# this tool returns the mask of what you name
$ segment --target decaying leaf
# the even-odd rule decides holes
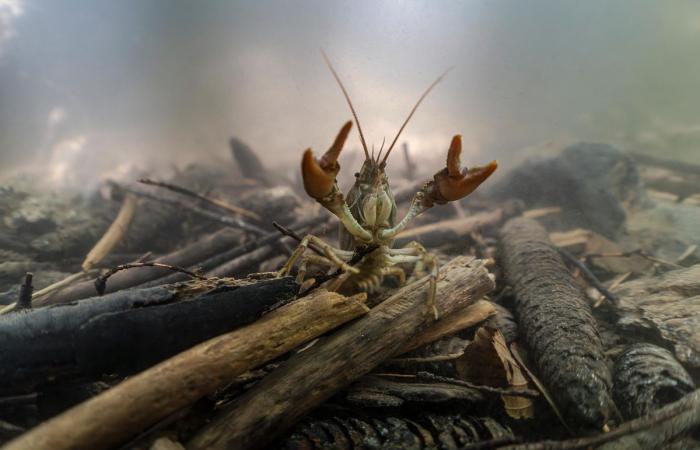
[[[549,234],[550,239],[554,245],[565,248],[576,253],[580,252],[587,255],[600,255],[590,259],[590,263],[606,271],[617,274],[622,274],[630,272],[638,274],[644,274],[653,266],[652,262],[638,254],[627,254],[622,246],[591,230],[578,228],[564,232],[554,232]]]
[[[509,387],[520,389],[528,387],[528,382],[521,367],[510,351],[503,335],[499,330],[487,326],[483,326],[477,330],[473,341],[466,349],[463,356],[456,361],[457,373],[461,378],[477,384],[505,388]],[[528,398],[504,395],[502,397],[507,414],[516,419],[532,418],[534,413],[532,400]]]

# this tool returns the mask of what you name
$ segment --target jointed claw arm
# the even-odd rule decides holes
[[[328,210],[338,217],[348,231],[357,238],[369,242],[372,238],[371,233],[362,227],[352,215],[336,182],[336,176],[340,168],[337,160],[353,123],[348,121],[341,129],[333,144],[325,154],[319,159],[314,158],[311,148],[305,151],[302,161],[302,175],[306,192]]]
[[[395,227],[384,230],[380,233],[380,237],[385,240],[394,238],[409,224],[412,219],[436,204],[442,204],[463,198],[472,192],[496,170],[498,162],[494,161],[485,166],[476,166],[469,169],[460,169],[460,156],[462,148],[461,135],[454,135],[447,157],[446,167],[434,175],[433,180],[427,182],[419,192],[415,195],[405,216]]]

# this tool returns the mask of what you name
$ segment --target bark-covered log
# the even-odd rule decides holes
[[[155,262],[185,267],[195,264],[236,244],[240,238],[240,233],[232,230],[223,229],[170,254],[157,258]],[[170,273],[164,269],[155,267],[151,267],[119,272],[110,278],[106,292],[114,292],[139,285],[148,281],[159,278]],[[42,306],[69,302],[94,296],[96,292],[93,281],[89,280],[68,287],[37,300],[33,306]]]
[[[113,373],[127,375],[137,372],[208,339],[235,329],[258,319],[261,315],[290,301],[299,289],[290,276],[285,278],[262,281],[242,287],[224,287],[202,295],[193,300],[160,306],[156,308],[145,308],[100,315],[81,326],[76,335],[76,358],[81,371],[91,374]]]
[[[676,438],[696,430],[700,422],[700,390],[696,390],[681,399],[658,410],[653,414],[660,416],[667,413],[670,418],[655,425],[640,426],[637,432],[625,435],[618,439],[600,446],[597,450],[627,450],[650,449],[662,449]],[[644,424],[645,420],[654,416],[645,416],[626,423],[625,425]]]
[[[188,444],[192,449],[257,448],[264,446],[311,410],[352,382],[401,350],[406,341],[417,334],[432,322],[432,314],[426,304],[428,289],[428,276],[405,287],[370,311],[368,315],[333,334],[305,351],[295,355],[226,408],[209,424],[202,429]],[[436,304],[441,314],[446,316],[476,300],[493,289],[494,283],[482,261],[459,257],[440,269],[440,278],[437,284]]]
[[[626,220],[625,204],[641,204],[644,200],[645,194],[636,164],[628,155],[606,144],[581,142],[567,147],[554,157],[540,158],[531,158],[512,170],[491,186],[490,192],[500,199],[518,198],[526,202],[526,208],[560,206],[562,211],[557,220],[569,228],[579,227],[593,230],[613,240],[621,230]]]
[[[565,414],[580,428],[590,427],[600,429],[607,421],[611,404],[611,375],[607,366],[599,333],[584,293],[567,269],[556,249],[551,243],[544,228],[531,219],[517,218],[508,222],[502,229],[501,256],[507,282],[512,286],[515,298],[515,309],[521,333],[524,337],[541,378]]]
[[[83,323],[104,313],[127,310],[137,307],[149,306],[171,302],[176,298],[176,291],[170,288],[158,287],[145,290],[127,291],[111,294],[61,306],[14,313],[0,316],[0,377],[3,381],[0,388],[12,391],[46,380],[49,374],[56,376],[76,373],[75,354],[73,346],[73,335]]]
[[[360,301],[367,296],[344,297],[335,293],[317,290],[310,295],[279,308],[247,327],[213,338],[124,381],[111,389],[38,426],[8,444],[3,450],[72,450],[112,448],[141,431],[219,388],[244,372],[261,365],[326,332],[367,312],[367,308]]]
[[[291,299],[296,294],[297,286],[290,277],[265,281],[233,288],[224,287],[187,301],[176,301],[188,298],[187,288],[163,287],[125,291],[70,304],[0,316],[0,377],[3,386],[13,390],[64,377],[107,373],[128,374],[153,364],[197,343],[250,322],[277,305]]]
[[[627,348],[618,358],[615,364],[613,394],[616,405],[625,419],[632,419],[647,415],[665,405],[678,400],[695,389],[695,384],[688,373],[668,350],[651,344],[643,343],[638,343]]]
[[[288,450],[322,450],[355,449],[378,450],[383,449],[440,450],[459,450],[471,443],[502,438],[513,438],[512,432],[492,418],[469,416],[465,414],[428,414],[373,417],[368,415],[344,415],[336,413],[321,417],[308,418],[296,426],[289,437],[281,441],[277,447]]]
[[[574,450],[578,449],[617,450],[663,449],[678,449],[697,448],[697,443],[692,442],[688,445],[683,440],[677,441],[677,438],[689,433],[700,424],[700,390],[696,390],[681,399],[658,410],[649,415],[626,422],[612,430],[592,436],[577,438],[561,441],[555,441],[549,440],[512,445],[498,446],[498,450]]]
[[[618,317],[617,325],[619,329],[631,336],[642,334],[660,339],[659,343],[673,350],[678,360],[694,368],[700,368],[700,263],[691,267],[667,272],[659,276],[639,278],[622,284],[616,292],[619,302],[615,306],[615,313]]]
[[[272,175],[270,175],[256,154],[246,143],[235,137],[231,137],[229,143],[234,160],[239,164],[240,171],[243,176],[257,180],[263,185],[268,187],[275,185]]]

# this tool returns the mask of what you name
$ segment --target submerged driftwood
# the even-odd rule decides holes
[[[315,407],[388,358],[400,352],[406,341],[434,321],[425,300],[428,290],[428,276],[408,285],[370,311],[368,315],[328,337],[310,348],[294,356],[223,410],[212,422],[204,427],[188,444],[191,449],[260,448],[269,443]],[[477,300],[493,289],[494,283],[481,261],[459,256],[440,270],[440,278],[437,284],[436,304],[441,314],[445,316]]]
[[[69,304],[0,316],[0,377],[3,385],[15,391],[21,387],[29,388],[53,380],[81,375],[99,375],[103,373],[127,375],[144,368],[209,338],[236,328],[257,319],[265,312],[291,299],[296,294],[297,286],[291,278],[282,278],[245,285],[224,285],[211,291],[197,296],[197,290],[186,285],[179,287],[160,287],[138,290],[129,290]]]
[[[295,427],[290,437],[280,443],[279,448],[290,450],[384,449],[455,450],[469,448],[469,444],[482,441],[498,440],[504,443],[511,442],[514,438],[512,432],[492,418],[469,416],[463,413],[456,412],[452,414],[392,414],[378,417],[360,413],[350,414],[336,413],[327,418],[308,418]]]
[[[625,419],[633,419],[647,415],[667,404],[678,400],[695,389],[695,383],[688,373],[668,350],[651,344],[639,343],[630,346],[619,356],[615,364],[613,393],[616,405]]]
[[[345,322],[366,313],[367,309],[359,300],[364,299],[364,294],[354,297],[344,297],[339,294],[318,290],[308,296],[284,306],[246,327],[209,340],[128,379],[117,386],[75,407],[33,429],[6,445],[3,450],[66,450],[111,448],[126,441],[132,436],[210,393],[244,372],[275,358]]]
[[[515,298],[515,308],[521,333],[532,353],[531,358],[534,362],[542,379],[566,415],[578,426],[601,429],[607,421],[612,401],[610,397],[611,375],[607,366],[599,333],[584,293],[568,271],[557,250],[551,243],[544,228],[532,219],[518,218],[508,222],[502,229],[501,256],[507,282],[512,286]]]
[[[700,368],[700,264],[688,268],[671,271],[659,276],[641,278],[624,283],[618,289],[616,293],[620,301],[615,307],[615,313],[619,318],[617,322],[619,329],[633,336],[645,335],[657,340],[661,338],[659,343],[673,349],[676,357],[683,363],[695,368]]]

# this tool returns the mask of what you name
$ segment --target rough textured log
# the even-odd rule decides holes
[[[520,329],[531,352],[531,356],[542,379],[567,417],[575,424],[582,428],[590,427],[599,429],[607,422],[611,400],[611,375],[607,366],[600,336],[584,293],[566,267],[556,249],[552,245],[544,228],[531,219],[517,218],[508,222],[502,229],[501,256],[507,282],[513,287],[515,298],[515,309]]]
[[[20,312],[0,316],[0,376],[3,388],[19,389],[45,379],[50,372],[55,375],[76,373],[72,334],[84,323],[93,318],[105,313],[132,309],[138,306],[148,306],[172,302],[176,296],[176,291],[170,288],[158,287],[145,290],[127,291],[84,300],[80,302],[37,310]]]
[[[110,448],[127,440],[131,436],[215,390],[236,376],[281,355],[343,323],[367,312],[367,308],[359,301],[365,295],[347,298],[335,293],[318,290],[308,296],[277,309],[251,325],[207,341],[128,379],[117,386],[40,425],[6,445],[2,450],[66,450]]]
[[[0,316],[0,377],[2,385],[16,389],[24,385],[28,387],[47,380],[78,375],[96,375],[107,373],[126,375],[147,367],[195,344],[253,321],[272,308],[293,298],[298,288],[291,277],[264,281],[243,286],[224,286],[187,301],[178,301],[194,296],[196,292],[187,292],[189,288],[163,287],[128,291],[85,300],[71,304]]]
[[[101,315],[82,325],[76,334],[75,343],[77,363],[83,373],[94,375],[115,373],[121,375],[127,375],[137,372],[215,336],[228,332],[259,319],[263,314],[292,300],[299,288],[291,277],[273,279],[233,288],[225,286],[188,301],[148,308],[144,308]]]
[[[512,170],[491,186],[490,192],[500,199],[515,198],[523,200],[528,208],[560,206],[562,211],[557,219],[568,228],[580,227],[593,230],[613,240],[621,230],[626,220],[625,204],[641,204],[644,200],[645,194],[636,164],[628,155],[606,144],[581,142],[567,147],[554,157],[532,158]]]
[[[682,441],[677,446],[675,439],[691,431],[700,424],[700,390],[696,390],[677,401],[664,407],[650,415],[629,421],[608,432],[592,436],[559,441],[543,441],[512,445],[497,446],[499,450],[571,450],[578,449],[619,450],[660,449],[676,449],[697,448],[697,443],[692,442],[688,445]],[[492,448],[496,446],[485,447]]]
[[[613,393],[615,402],[622,415],[628,420],[647,415],[667,404],[678,400],[695,389],[695,385],[692,378],[668,350],[651,344],[639,343],[629,347],[620,355],[615,363]]]
[[[619,301],[615,308],[615,312],[619,318],[617,323],[618,329],[637,337],[640,333],[660,340],[660,344],[673,349],[676,357],[682,362],[695,368],[700,368],[700,264],[684,269],[670,271],[658,276],[641,278],[624,283],[616,291]]]
[[[227,229],[223,229],[168,255],[155,259],[156,262],[185,267],[195,264],[236,244],[240,239],[240,232]],[[129,288],[169,274],[170,272],[160,268],[144,268],[127,271],[123,271],[111,277],[106,292],[115,292],[119,290]],[[89,280],[68,287],[38,300],[34,303],[35,307],[53,304],[64,303],[94,296],[96,293],[93,281]]]
[[[688,433],[697,428],[700,423],[700,390],[696,390],[681,399],[658,410],[654,415],[670,414],[671,418],[653,426],[640,426],[637,432],[623,436],[619,439],[598,447],[598,450],[622,450],[655,449],[665,448],[664,444],[670,443],[677,437]],[[644,424],[645,420],[654,416],[646,416],[626,423],[625,425]]]
[[[191,449],[256,448],[264,446],[311,410],[383,361],[399,352],[407,340],[418,333],[434,320],[426,303],[428,276],[405,287],[375,308],[366,316],[331,335],[309,349],[294,356],[240,397],[194,437],[186,446]],[[480,298],[494,288],[494,283],[482,261],[466,257],[458,257],[441,269],[437,289],[436,303],[442,316],[446,316]]]
[[[321,418],[310,418],[300,423],[294,430],[291,435],[276,447],[288,450],[384,449],[395,449],[454,450],[463,449],[470,443],[488,440],[499,439],[509,442],[514,437],[511,431],[490,417],[473,417],[462,413],[446,414],[422,414],[375,417],[357,414],[352,416],[336,414]]]

